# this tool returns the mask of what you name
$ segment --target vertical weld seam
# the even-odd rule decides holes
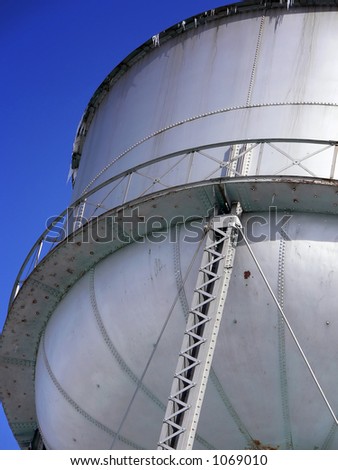
[[[189,313],[189,306],[186,295],[182,275],[181,261],[180,248],[180,238],[182,226],[180,225],[176,225],[177,230],[176,231],[176,243],[173,244],[174,256],[174,265],[175,277],[179,298],[183,313],[186,321]]]
[[[259,55],[261,47],[262,37],[264,28],[265,20],[265,16],[264,14],[261,18],[260,26],[258,35],[257,42],[254,59],[251,74],[249,85],[247,99],[246,104],[248,107],[251,103],[251,99],[256,72],[257,65],[259,57]]]
[[[53,448],[48,441],[45,436],[41,429],[40,425],[39,424],[38,422],[38,429],[42,440],[44,445],[46,448],[46,450],[54,450]]]
[[[49,377],[56,388],[61,395],[69,404],[77,412],[84,417],[84,419],[111,436],[116,436],[115,432],[96,419],[88,413],[66,392],[57,379],[52,370],[50,364],[48,360],[46,351],[45,346],[45,334],[42,337],[42,351],[44,364],[48,373]],[[143,449],[128,439],[124,438],[123,436],[119,436],[120,440],[128,445],[132,448],[137,449]],[[40,429],[41,435],[45,444],[47,443]]]
[[[242,421],[240,417],[231,402],[217,376],[213,368],[211,368],[210,373],[210,380],[214,385],[226,409],[233,420],[237,426],[239,431],[245,438],[248,445],[251,446],[253,439],[244,423]]]
[[[288,388],[286,364],[285,330],[285,323],[282,317],[278,313],[278,335],[279,357],[280,383],[281,388],[282,408],[284,431],[286,442],[286,446],[289,450],[293,448],[289,406],[288,393]],[[281,308],[284,308],[284,297],[285,275],[285,256],[286,242],[283,234],[280,240],[278,266],[278,301],[280,304]]]

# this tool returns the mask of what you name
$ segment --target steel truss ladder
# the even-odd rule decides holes
[[[239,204],[235,205],[231,214],[213,217],[209,226],[203,255],[192,302],[192,307],[189,314],[172,386],[158,445],[158,449],[175,450],[192,449],[203,400],[207,384],[219,328],[226,299],[232,271],[238,235],[241,224],[238,216],[240,211]]]

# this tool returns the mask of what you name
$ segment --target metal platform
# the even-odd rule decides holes
[[[1,339],[0,347],[0,367],[1,375],[0,394],[11,427],[17,440],[22,448],[28,448],[32,440],[37,427],[35,407],[34,384],[35,365],[37,350],[41,336],[54,309],[60,300],[82,275],[107,256],[122,247],[145,235],[149,229],[146,221],[160,213],[164,223],[157,231],[166,230],[172,224],[177,223],[179,217],[202,221],[207,220],[213,215],[216,206],[220,213],[228,213],[232,204],[236,202],[240,203],[244,212],[267,212],[271,206],[282,212],[299,212],[338,215],[338,182],[311,178],[269,177],[254,177],[250,178],[226,178],[196,183],[166,190],[143,197],[109,211],[90,221],[78,229],[67,238],[56,244],[44,241],[55,247],[27,273],[27,278],[17,280],[15,288],[17,294],[13,300]],[[26,260],[27,266],[33,260]],[[109,230],[107,235],[107,221]]]

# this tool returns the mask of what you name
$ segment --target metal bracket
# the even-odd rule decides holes
[[[206,243],[194,293],[192,307],[190,311],[174,377],[157,449],[191,449],[193,445],[208,379],[220,324],[226,299],[233,266],[238,234],[241,224],[238,216],[240,212],[239,204],[236,204],[231,215],[216,216],[211,221],[207,235]]]

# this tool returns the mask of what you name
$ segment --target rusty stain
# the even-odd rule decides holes
[[[35,299],[33,299],[32,303],[35,304],[37,303],[37,300]]]
[[[254,450],[278,450],[279,448],[279,446],[273,446],[269,444],[265,444],[261,443],[261,441],[255,439],[253,440],[252,441],[251,446],[247,449]]]
[[[247,270],[248,271],[244,271],[244,279],[248,279],[250,277],[251,273],[251,272]]]

